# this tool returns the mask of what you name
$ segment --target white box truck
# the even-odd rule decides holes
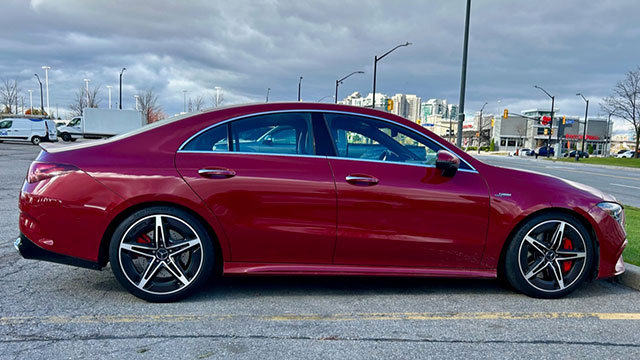
[[[73,141],[78,138],[82,137],[89,138],[105,138],[124,133],[141,128],[144,124],[142,112],[134,110],[104,109],[93,108],[85,108],[82,116],[71,119],[66,125],[58,127],[59,136],[65,141]]]

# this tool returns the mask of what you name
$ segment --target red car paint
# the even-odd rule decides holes
[[[20,197],[20,232],[40,248],[56,254],[77,258],[100,267],[106,264],[110,232],[125,213],[152,204],[172,204],[195,213],[211,230],[218,242],[225,274],[323,274],[479,277],[495,277],[503,248],[515,228],[528,216],[551,209],[569,212],[580,218],[598,240],[598,277],[612,276],[626,237],[623,228],[595,204],[615,199],[594,189],[553,177],[491,166],[478,161],[421,126],[394,115],[370,109],[328,104],[304,103],[271,103],[226,108],[152,126],[135,134],[86,145],[73,145],[64,150],[42,151],[35,161],[76,166],[77,170],[32,183],[25,181]],[[179,147],[194,134],[218,122],[259,113],[291,111],[342,112],[385,119],[411,129],[440,143],[477,171],[459,171],[452,177],[443,177],[436,168],[318,156],[281,156],[238,153],[196,153],[178,152]],[[356,174],[376,177],[376,186],[356,186],[345,181],[345,176]],[[230,178],[205,178],[196,172],[203,168],[231,171],[236,175]]]

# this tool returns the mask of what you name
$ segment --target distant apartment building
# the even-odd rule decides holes
[[[410,120],[419,124],[421,119],[420,113],[421,107],[421,98],[415,95],[405,94],[397,94],[391,97],[393,101],[393,108],[391,111],[391,113],[401,116]]]
[[[450,141],[455,138],[455,134],[457,127],[458,105],[448,104],[447,99],[430,99],[426,102],[422,103],[421,108],[421,125],[436,133],[438,135],[446,138]]]
[[[356,91],[348,96],[344,99],[338,102],[339,104],[372,108],[373,96],[370,92],[365,98],[360,93]],[[376,93],[376,101],[375,108],[381,110],[386,110],[386,102],[389,97],[385,94],[380,93]]]

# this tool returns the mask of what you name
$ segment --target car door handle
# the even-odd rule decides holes
[[[350,175],[346,176],[345,180],[349,183],[355,185],[365,185],[370,186],[378,184],[379,180],[376,178],[372,176],[366,175],[359,175],[353,174],[355,175]]]
[[[236,175],[236,173],[234,170],[225,168],[206,168],[198,170],[198,174],[203,177],[208,178],[218,179],[223,178],[230,178]]]

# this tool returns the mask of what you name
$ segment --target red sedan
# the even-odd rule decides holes
[[[150,301],[170,301],[185,297],[203,284],[214,271],[227,275],[361,275],[492,278],[503,276],[519,291],[534,297],[553,298],[568,294],[586,280],[609,277],[625,271],[621,254],[626,244],[623,208],[613,197],[590,187],[559,178],[485,165],[421,126],[391,114],[369,109],[327,104],[276,103],[231,107],[161,122],[104,141],[43,150],[31,165],[20,195],[20,236],[14,244],[23,257],[99,269],[108,263],[119,282],[134,295]]]

